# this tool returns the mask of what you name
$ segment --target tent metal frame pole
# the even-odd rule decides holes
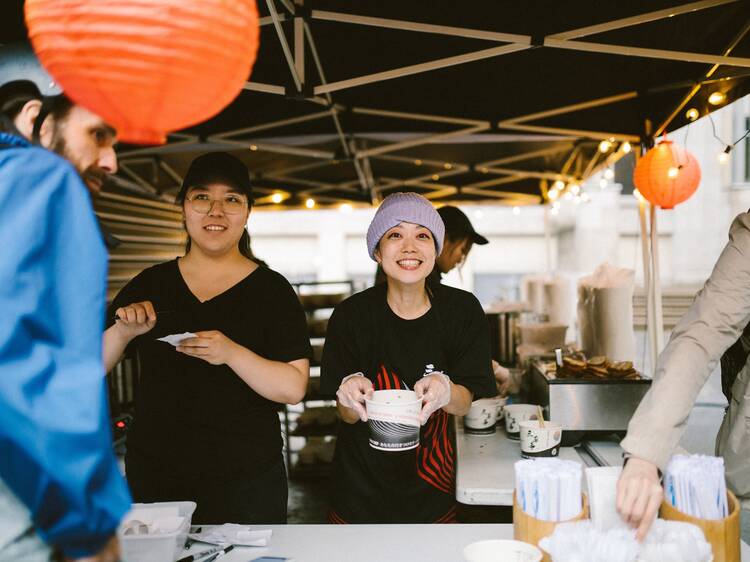
[[[508,54],[528,49],[530,45],[509,44],[502,46],[481,50],[413,65],[339,81],[315,87],[313,92],[317,95],[341,90],[363,85],[435,70]]]
[[[737,0],[704,0],[695,2],[629,17],[623,18],[555,34],[549,36],[549,38],[567,40],[592,35],[667,18],[686,13],[693,12],[725,4],[736,2]]]
[[[332,22],[346,23],[366,26],[408,31],[419,32],[499,42],[531,45],[531,37],[526,35],[497,32],[458,27],[427,24],[402,20],[371,17],[335,12],[319,10],[312,10],[311,17],[314,19]]]
[[[654,328],[656,352],[655,358],[660,353],[663,347],[664,334],[663,323],[662,298],[659,261],[659,252],[658,248],[659,244],[657,224],[657,209],[655,205],[650,205],[650,225],[651,247],[651,265],[654,305]]]
[[[223,133],[212,135],[213,139],[229,139],[238,136],[287,126],[324,118],[329,117],[330,113],[328,110],[302,116],[285,119],[280,120],[243,128],[228,131]]]
[[[183,182],[183,177],[178,173],[166,162],[161,158],[158,160],[158,164],[161,169],[180,187]]]
[[[196,145],[200,142],[197,137],[191,136],[191,138],[187,138],[176,142],[158,146],[147,147],[130,150],[118,154],[118,159],[121,161],[125,161],[129,158],[136,156],[155,154],[166,153],[172,152],[177,147]]]
[[[355,158],[362,158],[370,156],[378,155],[405,149],[461,135],[472,134],[490,129],[489,123],[488,123],[454,131],[423,136],[415,139],[389,144],[368,149],[355,153]]]
[[[703,84],[704,80],[711,78],[718,69],[720,65],[713,66],[706,72],[702,81],[692,87],[691,91],[684,97],[674,110],[656,130],[654,136],[655,138],[661,135],[675,118],[690,101],[700,89]],[[724,51],[725,55],[731,53],[734,49],[750,30],[750,18],[729,44]]]
[[[612,138],[619,141],[640,142],[640,137],[633,135],[621,133],[583,130],[565,128],[531,125],[519,123],[508,123],[503,121],[498,124],[498,128],[513,130],[532,132],[570,135],[599,140],[609,139]]]
[[[410,113],[373,108],[359,107],[350,107],[351,112],[357,114],[368,115],[413,121],[420,121],[442,123],[469,126],[486,124],[484,120],[467,119],[463,118],[425,114]]]
[[[434,160],[426,158],[408,157],[389,154],[383,154],[371,157],[376,160],[380,160],[398,162],[415,165],[413,161],[418,160],[422,163],[419,165],[430,166],[434,166],[442,169],[445,163],[445,161]],[[451,162],[453,169],[462,169],[463,171],[467,171],[471,168],[467,165],[462,163]]]
[[[285,87],[272,84],[260,83],[259,82],[247,81],[243,86],[243,90],[253,91],[278,95],[286,95],[286,89]]]
[[[527,178],[524,177],[516,175],[517,176],[507,176],[497,177],[489,180],[467,184],[462,187],[462,191],[466,191],[468,189],[473,189],[480,190],[486,187],[492,187],[498,185],[513,183]]]
[[[263,177],[281,174],[288,176],[297,172],[315,169],[328,166],[333,165],[333,161],[323,161],[319,160],[319,161],[281,169],[282,168],[271,170],[262,174]]]
[[[522,176],[525,178],[530,178],[558,180],[576,181],[575,177],[557,172],[538,172],[522,170],[501,168],[489,167],[487,169],[489,173],[514,176],[512,175]]]
[[[647,48],[580,41],[573,41],[545,38],[543,46],[554,48],[626,56],[632,56],[657,59],[707,64],[714,64],[750,68],[750,58],[725,56],[707,54],[691,52]]]
[[[480,168],[513,163],[529,159],[545,156],[558,153],[568,149],[568,147],[556,146],[558,147],[552,147],[506,157],[479,163],[475,166],[478,170]]]
[[[541,119],[581,110],[593,108],[638,98],[637,92],[632,91],[624,93],[586,101],[526,115],[508,119],[499,122],[499,125],[523,123],[527,121]]]
[[[329,92],[323,95],[328,102],[330,109],[330,114],[333,120],[342,149],[346,157],[349,158],[352,152],[349,142],[345,134],[338,115],[338,111]],[[307,22],[303,21],[303,26],[304,38],[307,40],[321,84],[326,84],[327,82],[322,64],[311,29]],[[359,181],[361,189],[366,192],[370,190],[374,182],[371,179],[371,175],[366,174],[358,160],[354,159],[352,163]]]
[[[256,146],[258,150],[269,152],[307,157],[312,158],[332,160],[336,156],[333,152],[271,143],[251,141],[239,141],[227,139],[222,139],[211,136],[207,140],[213,143],[222,144],[228,147],[242,148],[247,149],[252,145]]]
[[[295,63],[283,30],[275,4],[275,0],[266,0],[266,3],[269,9],[278,38],[293,80],[298,92],[302,91],[302,82],[297,73]]]

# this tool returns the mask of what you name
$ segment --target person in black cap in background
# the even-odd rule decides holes
[[[109,308],[110,326],[105,333],[104,352],[107,369],[112,368],[128,345],[136,347],[141,368],[134,421],[127,440],[126,474],[135,502],[194,500],[198,505],[193,521],[197,523],[286,523],[287,486],[277,405],[298,403],[306,393],[311,353],[304,312],[291,285],[281,275],[253,261],[245,228],[253,201],[249,173],[242,162],[227,153],[210,153],[193,160],[176,200],[181,205],[188,237],[186,256],[144,270],[122,289]],[[156,338],[187,332],[195,334],[173,346]]]

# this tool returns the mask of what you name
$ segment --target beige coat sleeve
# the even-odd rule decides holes
[[[699,392],[727,349],[735,343],[750,320],[750,213],[743,213],[735,219],[730,229],[729,241],[720,256],[711,275],[689,309],[676,326],[666,347],[658,358],[652,386],[641,402],[629,424],[627,434],[621,445],[626,452],[654,463],[663,470],[682,436],[689,416]]]

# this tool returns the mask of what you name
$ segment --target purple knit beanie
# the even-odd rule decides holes
[[[381,203],[368,229],[366,237],[369,256],[376,261],[374,253],[379,241],[386,232],[402,222],[406,222],[420,225],[431,231],[436,244],[436,255],[440,256],[443,246],[445,228],[442,219],[429,200],[416,193],[410,192],[402,192],[389,195]]]

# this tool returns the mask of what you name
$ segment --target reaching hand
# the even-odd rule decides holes
[[[421,379],[413,386],[418,398],[423,398],[422,408],[419,417],[420,424],[424,425],[433,413],[449,404],[451,397],[451,383],[449,377],[443,373],[435,372]]]
[[[184,340],[176,347],[176,350],[187,355],[201,359],[213,365],[220,365],[228,363],[237,347],[236,343],[219,331],[206,331],[196,332],[197,337]]]
[[[115,313],[117,317],[115,327],[120,335],[128,341],[151,330],[155,325],[157,321],[157,316],[151,301],[144,301],[142,302],[134,303],[117,309]]]
[[[368,418],[365,407],[365,398],[371,397],[374,391],[372,382],[361,373],[355,373],[344,378],[338,389],[336,394],[339,404],[356,412],[361,421],[366,422]]]
[[[617,485],[617,498],[616,503],[617,509],[624,521],[637,529],[637,540],[643,540],[656,517],[663,497],[663,489],[660,482],[657,466],[650,462],[636,457],[631,457],[626,463]]]
[[[498,395],[503,396],[507,396],[510,384],[510,371],[494,360],[492,360],[492,366],[496,384]]]

